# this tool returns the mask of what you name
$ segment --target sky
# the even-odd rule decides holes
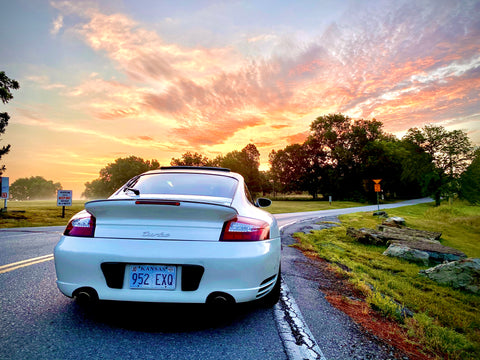
[[[304,142],[310,125],[318,116],[340,112],[354,119],[377,119],[383,123],[385,131],[401,137],[410,128],[433,124],[466,131],[474,145],[480,145],[480,0],[395,0],[391,1],[347,0],[288,1],[164,0],[50,0],[0,0],[0,70],[20,83],[21,88],[13,92],[14,98],[6,105],[0,104],[0,112],[7,111],[11,117],[6,133],[0,136],[0,146],[11,144],[11,152],[0,159],[12,184],[18,178],[40,176],[62,184],[63,189],[73,190],[73,198],[80,198],[85,183],[98,178],[100,169],[119,158],[134,155],[146,160],[157,159],[163,166],[188,151],[201,153],[211,158],[255,143],[261,154],[261,169],[268,170],[268,154],[290,144]]]

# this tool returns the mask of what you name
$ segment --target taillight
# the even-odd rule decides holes
[[[69,222],[63,234],[69,236],[86,237],[94,237],[96,218],[88,212],[83,210],[72,217]]]
[[[220,241],[256,241],[265,240],[269,238],[270,227],[268,223],[261,220],[244,217],[238,217],[225,223],[220,237]]]

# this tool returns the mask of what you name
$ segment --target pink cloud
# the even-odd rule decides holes
[[[428,7],[412,3],[393,5],[385,11],[382,7],[346,17],[343,23],[333,25],[321,36],[290,56],[274,56],[260,60],[248,60],[242,57],[232,48],[190,48],[176,44],[167,43],[155,32],[121,14],[106,15],[97,10],[83,11],[86,22],[77,31],[92,49],[106,54],[129,79],[128,85],[90,79],[77,89],[79,95],[87,94],[88,86],[101,85],[107,93],[92,111],[100,119],[132,117],[142,114],[154,114],[171,119],[176,125],[167,129],[179,142],[189,146],[222,144],[239,131],[268,124],[285,135],[280,139],[277,132],[272,137],[272,143],[301,142],[306,133],[288,134],[289,127],[296,125],[295,119],[304,118],[306,130],[309,120],[328,112],[342,112],[354,117],[375,117],[385,123],[387,130],[394,130],[428,121],[436,121],[470,113],[478,103],[479,64],[475,59],[480,51],[478,23],[473,15],[473,9],[454,3]],[[107,91],[116,87],[117,94]]]

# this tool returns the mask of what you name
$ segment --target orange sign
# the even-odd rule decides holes
[[[374,187],[374,191],[377,192],[381,192],[381,188],[380,184],[375,184]]]
[[[379,184],[382,180],[383,179],[373,179],[373,181],[375,184]]]

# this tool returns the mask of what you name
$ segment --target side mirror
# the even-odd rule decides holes
[[[269,207],[272,203],[272,201],[270,199],[264,198],[257,198],[255,202],[255,206],[260,207],[258,208],[262,208]]]

